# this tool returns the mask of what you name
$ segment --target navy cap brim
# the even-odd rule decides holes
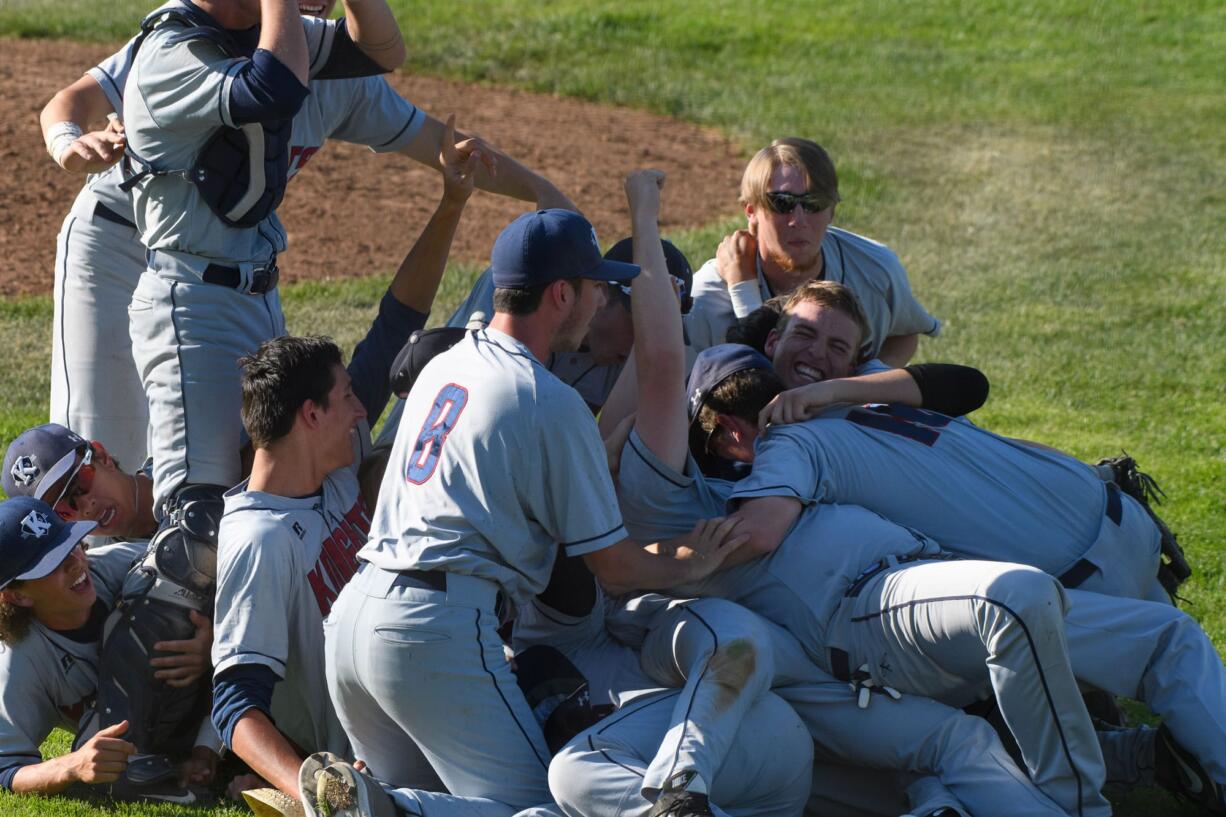
[[[598,267],[584,277],[589,279],[620,283],[627,282],[638,276],[642,269],[638,265],[603,259]]]
[[[91,521],[80,521],[69,524],[67,535],[63,541],[52,548],[43,555],[35,565],[13,579],[23,581],[40,579],[50,574],[61,564],[71,551],[83,538],[91,533],[97,526],[97,522]]]

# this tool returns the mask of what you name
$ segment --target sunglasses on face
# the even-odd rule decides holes
[[[791,214],[798,205],[807,213],[812,214],[818,213],[832,206],[832,202],[817,195],[809,193],[797,194],[786,192],[766,192],[765,197],[767,205],[773,212],[784,215]]]
[[[79,498],[91,490],[95,471],[92,461],[93,454],[91,446],[85,450],[81,460],[72,471],[59,495],[52,504],[53,508],[60,517],[66,520],[75,517],[78,511],[76,504]]]

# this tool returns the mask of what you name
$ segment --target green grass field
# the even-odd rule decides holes
[[[976,364],[993,380],[992,398],[976,419],[996,431],[1046,442],[1091,460],[1126,449],[1160,480],[1170,497],[1164,511],[1199,570],[1185,590],[1190,606],[1219,646],[1226,644],[1222,542],[1226,521],[1226,302],[1221,295],[1226,277],[1226,91],[1220,54],[1226,53],[1226,6],[1216,2],[962,2],[894,3],[877,0],[768,4],[759,0],[552,0],[472,0],[460,6],[440,0],[394,1],[411,51],[406,70],[502,84],[650,109],[723,129],[751,150],[777,136],[796,132],[828,146],[841,170],[843,197],[836,223],[886,241],[902,255],[920,300],[946,323],[941,339],[923,341],[920,358]],[[3,442],[45,415],[51,301],[44,296],[3,304],[0,431]],[[69,37],[116,42],[130,33],[147,2],[4,0],[0,5],[0,35]],[[386,278],[288,287],[284,297],[291,329],[330,332],[348,346],[358,338]],[[61,801],[21,801],[0,796],[0,813],[26,815],[96,813]],[[680,243],[696,263],[710,256],[730,221],[683,234]],[[1122,802],[1121,815],[1184,814],[1163,797],[1137,794]],[[447,315],[475,270],[454,270],[435,314]],[[171,810],[137,809],[123,814],[171,814]]]

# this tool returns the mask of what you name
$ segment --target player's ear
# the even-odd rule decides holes
[[[90,443],[93,449],[95,460],[101,465],[109,467],[113,467],[115,463],[114,459],[109,453],[101,442],[97,440],[91,440]]]
[[[17,590],[10,587],[0,591],[0,602],[20,607],[32,607],[34,603],[33,599]]]
[[[780,337],[778,330],[773,328],[768,334],[764,344],[763,350],[766,356],[773,360]]]

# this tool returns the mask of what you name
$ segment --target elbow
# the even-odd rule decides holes
[[[402,66],[407,56],[407,51],[403,39],[398,37],[395,43],[383,50],[374,53],[366,52],[368,56],[387,72],[393,72]]]

